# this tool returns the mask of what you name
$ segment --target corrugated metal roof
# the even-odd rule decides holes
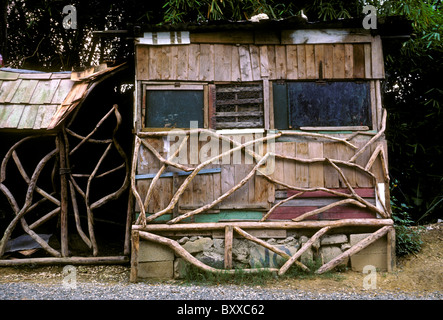
[[[71,90],[75,82],[71,78],[71,72],[52,73],[38,72],[30,70],[23,70],[2,68],[0,71],[0,129],[47,129],[58,108],[63,102]]]

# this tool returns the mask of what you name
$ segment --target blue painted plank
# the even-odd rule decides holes
[[[206,174],[219,173],[221,172],[221,168],[213,168],[209,169],[203,169],[198,172],[198,174]],[[144,174],[140,175],[136,175],[135,178],[137,180],[146,179],[150,179],[154,178],[156,174]],[[173,176],[173,172],[166,172],[162,174],[161,173],[160,178],[171,177]],[[191,174],[193,172],[179,171],[178,174],[180,176],[186,176]]]

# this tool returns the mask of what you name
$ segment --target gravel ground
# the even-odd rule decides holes
[[[416,293],[397,291],[393,292],[361,291],[346,290],[333,292],[311,292],[293,289],[268,289],[257,286],[246,286],[224,285],[209,286],[201,285],[153,284],[142,283],[132,284],[77,283],[74,288],[59,284],[21,283],[0,283],[0,300],[443,300],[443,292]]]

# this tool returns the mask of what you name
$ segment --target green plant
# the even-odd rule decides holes
[[[419,252],[421,248],[422,242],[420,235],[420,227],[414,227],[413,225],[414,221],[412,220],[408,211],[412,208],[408,205],[397,200],[396,196],[391,196],[391,200],[392,216],[394,222],[394,226],[396,231],[396,252],[397,256],[402,256],[413,253]]]

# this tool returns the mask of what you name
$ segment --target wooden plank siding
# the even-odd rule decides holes
[[[381,51],[380,41],[375,40],[371,43],[366,44],[356,43],[267,45],[243,44],[239,45],[225,44],[197,44],[158,46],[136,45],[137,80],[171,80],[194,81],[259,81],[266,77],[271,80],[283,79],[290,80],[313,79],[363,79],[383,78],[384,74],[384,68],[380,62],[371,63],[372,60],[380,58],[380,53],[375,53],[374,50]]]
[[[242,153],[239,158],[233,155],[221,162],[208,165],[204,170],[193,179],[179,199],[177,214],[182,214],[199,208],[212,202],[240,182],[254,166]],[[242,209],[264,214],[275,204],[297,192],[271,182],[262,176],[255,174],[247,183],[217,205],[201,214],[198,219],[216,219],[216,214],[220,213],[221,217],[231,209],[238,213],[237,218],[242,218]],[[325,162],[306,164],[290,159],[276,159],[274,171],[271,177],[286,184],[306,188],[319,188],[324,187],[346,193],[350,193],[338,172],[333,167]],[[337,142],[317,141],[307,139],[303,142],[275,142],[275,153],[298,159],[321,159],[325,157],[334,160],[347,160],[353,155],[353,150],[347,146]],[[276,209],[269,219],[290,219],[338,200],[336,196],[323,191],[307,192],[302,196],[286,203]],[[385,182],[380,162],[376,161],[371,169],[376,180],[359,169],[339,165],[353,189],[370,203],[375,204],[375,184]],[[149,214],[155,213],[167,207],[176,190],[185,180],[187,176],[180,174],[175,182],[174,176],[166,173],[180,172],[179,169],[167,167],[153,191],[152,197],[147,210]],[[351,204],[336,206],[310,219],[363,218],[375,218],[374,213],[366,208],[361,208]],[[156,174],[161,166],[160,162],[148,149],[141,147],[137,169],[137,174]],[[163,138],[143,138],[154,147],[162,157],[168,158],[168,151]],[[152,175],[148,178],[138,178],[136,182],[139,195],[144,199],[152,179]],[[370,158],[372,149],[367,149],[355,163],[364,167]],[[370,139],[362,137],[355,141],[358,146],[362,146]],[[180,163],[192,161],[188,151]],[[206,147],[200,140],[198,153]],[[188,166],[194,167],[201,162],[200,158],[198,162]],[[135,209],[139,213],[138,204]],[[211,218],[203,218],[209,214]],[[193,216],[192,221],[197,221]]]

